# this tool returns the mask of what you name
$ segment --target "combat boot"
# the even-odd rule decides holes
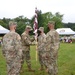
[[[41,68],[38,70],[42,70],[40,71],[44,70],[44,68],[42,65]]]
[[[28,66],[28,71],[33,72],[34,72],[36,71],[32,69],[31,66]]]
[[[48,73],[48,68],[46,68],[46,72]]]

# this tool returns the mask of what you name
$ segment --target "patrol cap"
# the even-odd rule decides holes
[[[39,29],[40,31],[44,31],[44,27],[40,27]]]
[[[17,27],[17,22],[11,21],[9,22],[9,26],[16,25]]]
[[[28,29],[33,30],[31,26],[27,25],[25,29]]]
[[[48,24],[51,24],[55,25],[55,22],[53,21],[49,21]]]

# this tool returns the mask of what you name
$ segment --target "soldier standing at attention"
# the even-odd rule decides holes
[[[46,36],[44,32],[44,27],[40,27],[39,30],[38,36],[39,34],[38,39],[38,43],[37,47],[39,60],[41,66],[40,70],[43,70],[44,68],[44,62],[43,64],[44,61],[42,57],[43,52],[44,44],[46,41]]]
[[[47,33],[46,40],[46,50],[50,51],[46,54],[46,58],[49,60],[47,60],[48,68],[48,74],[51,75],[57,75],[58,74],[57,61],[58,54],[59,44],[59,34],[55,31],[54,27],[55,23],[54,21],[50,21],[48,24],[49,30],[51,30]]]
[[[30,46],[35,39],[36,38],[30,38],[29,34],[32,29],[31,26],[26,26],[25,30],[22,34],[21,36],[22,40],[23,50],[24,48],[23,53],[23,64],[25,59],[28,67],[28,69],[29,71],[34,72],[34,71],[31,67],[30,52]]]
[[[22,58],[22,47],[21,38],[19,34],[15,32],[16,27],[17,23],[12,21],[11,22],[10,20],[9,25],[10,32],[6,34],[3,38],[2,47],[3,48],[2,51],[5,58],[6,59],[7,67],[8,74],[6,75],[20,75],[21,64]]]

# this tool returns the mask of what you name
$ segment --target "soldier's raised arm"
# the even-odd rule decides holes
[[[30,36],[29,38],[27,34],[26,36],[26,32],[25,34],[21,36],[22,38],[23,43],[24,41],[24,45],[31,45],[32,43],[30,39]]]
[[[34,42],[34,38],[30,38],[29,33],[32,29],[30,26],[26,26],[25,30],[21,36],[23,45],[31,45],[32,43],[33,40]]]
[[[22,33],[21,38],[22,38],[22,47],[23,47],[23,61],[24,61],[24,58],[27,64],[28,70],[34,72],[34,70],[31,68],[31,60],[30,59],[31,57],[30,57],[30,45],[32,44],[33,39],[30,38],[29,33],[31,31],[31,27],[30,26],[26,26],[25,31]],[[25,63],[23,62],[23,63]]]

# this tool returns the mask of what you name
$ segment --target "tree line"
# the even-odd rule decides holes
[[[63,23],[63,24],[65,28],[71,28],[74,32],[75,30],[75,23]]]
[[[38,27],[44,26],[43,27],[45,28],[45,32],[46,34],[48,30],[47,27],[48,22],[52,20],[55,21],[55,29],[64,27],[68,27],[73,29],[74,31],[75,29],[75,23],[73,24],[74,23],[69,23],[67,24],[62,22],[63,18],[64,15],[59,13],[60,12],[55,12],[57,13],[53,14],[50,12],[42,13],[42,12],[40,9],[38,12]],[[31,19],[30,19],[26,17],[25,18],[22,14],[22,16],[18,16],[18,17],[12,19],[10,18],[6,18],[0,19],[0,25],[1,25],[6,28],[8,29],[8,25],[9,21],[16,21],[18,26],[17,27],[17,31],[16,29],[17,33],[22,34],[22,33],[25,29],[26,25],[31,25],[32,29],[33,27],[34,21],[34,17],[33,15]]]

